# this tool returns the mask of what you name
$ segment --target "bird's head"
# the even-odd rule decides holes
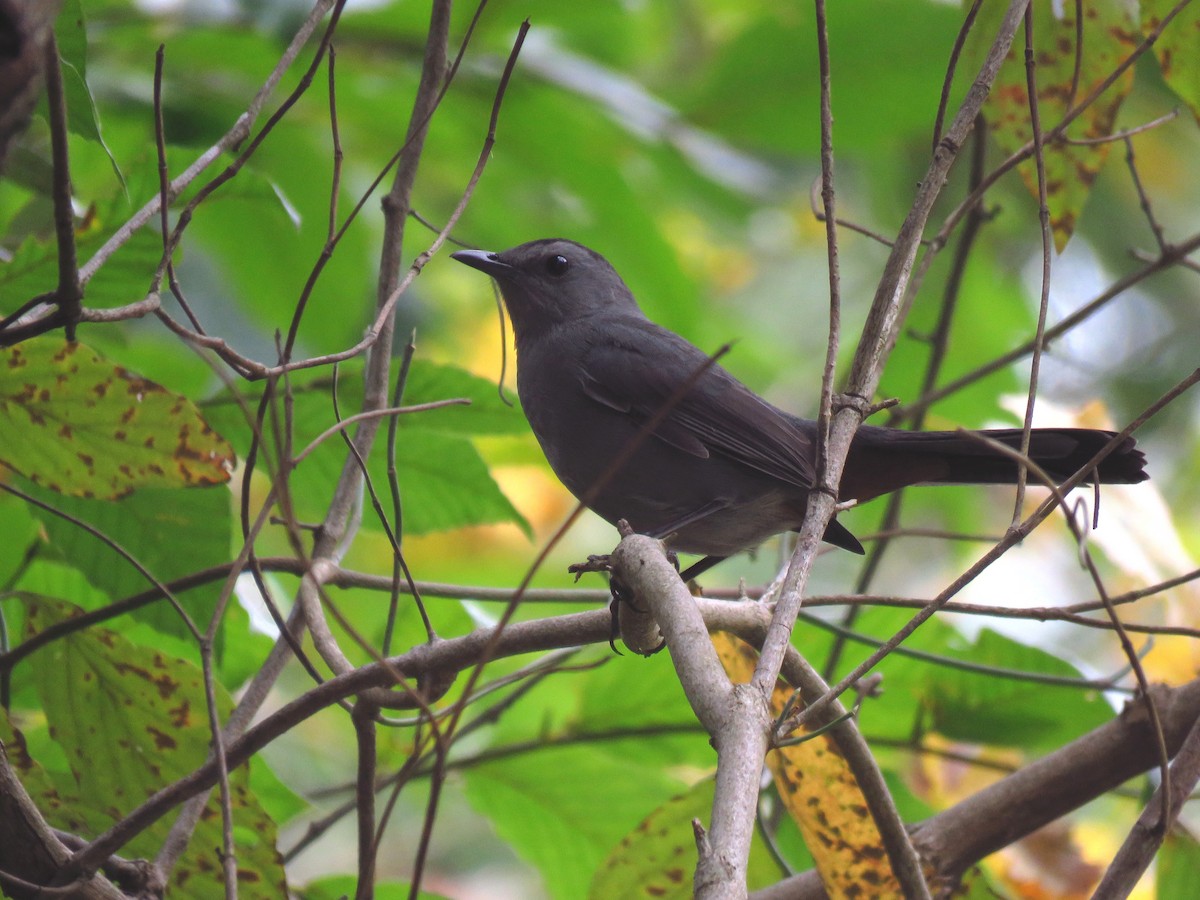
[[[556,238],[532,241],[501,252],[466,250],[453,253],[452,258],[489,275],[498,282],[519,340],[558,323],[606,313],[641,315],[633,296],[618,273],[604,257],[582,245],[566,239]]]

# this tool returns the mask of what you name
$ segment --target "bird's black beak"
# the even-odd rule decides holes
[[[494,277],[500,277],[511,270],[511,266],[499,260],[498,253],[480,250],[460,250],[451,254],[451,258]]]

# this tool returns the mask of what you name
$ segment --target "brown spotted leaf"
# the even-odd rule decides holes
[[[692,820],[705,821],[711,813],[715,783],[711,777],[695,784],[687,793],[673,798],[654,811],[623,839],[597,870],[588,894],[590,900],[646,897],[655,900],[684,900],[693,896],[693,871],[698,861]],[[747,888],[753,890],[764,888],[778,880],[781,872],[757,834],[752,844],[747,873]]]
[[[65,808],[86,818],[93,838],[153,793],[204,764],[211,737],[201,669],[191,663],[130,641],[114,631],[93,627],[61,638],[31,655],[33,676],[51,736],[61,746],[83,803],[65,803]],[[230,774],[240,898],[287,897],[282,863],[275,846],[275,825],[251,793],[247,767],[241,767]],[[188,899],[222,896],[220,807],[215,794],[203,813],[186,852],[173,872],[168,896]],[[82,612],[70,603],[23,593],[26,638]],[[130,857],[155,856],[174,818],[168,815],[131,841],[122,852]],[[52,798],[35,797],[47,819],[61,827]],[[233,706],[226,692],[217,686],[219,712],[224,718]]]
[[[191,401],[103,359],[97,352],[81,344],[68,344],[59,339],[39,338],[11,347],[0,356],[0,462],[36,483],[65,494],[106,499],[121,497],[140,487],[172,487],[219,484],[228,481],[235,460],[231,446],[208,426]]]
[[[78,787],[70,777],[46,769],[31,756],[23,733],[15,727],[7,711],[0,707],[0,739],[9,763],[26,791],[46,820],[54,827],[77,834],[88,833],[91,820],[88,815],[86,799],[79,796]]]
[[[1062,18],[1055,17],[1055,3],[1032,3],[1035,65],[1039,120],[1044,134],[1059,124],[1070,107],[1087,98],[1125,59],[1138,42],[1137,27],[1124,0],[1082,0],[1082,52],[1077,54],[1075,3],[1062,3]],[[1061,252],[1072,234],[1098,172],[1106,160],[1111,143],[1075,144],[1059,140],[1046,143],[1044,153],[1047,203],[1057,251]],[[1008,154],[1017,151],[1033,139],[1026,71],[1024,30],[1019,31],[982,111],[995,140]],[[1121,104],[1133,84],[1132,66],[1093,103],[1078,116],[1065,131],[1068,139],[1094,139],[1109,136]],[[990,46],[1006,4],[984,4],[969,40],[965,57],[973,74]],[[1020,165],[1020,175],[1035,198],[1038,194],[1037,170],[1033,159]],[[1079,61],[1078,85],[1072,95],[1077,57]]]
[[[1154,45],[1154,51],[1159,62],[1164,81],[1187,104],[1193,115],[1200,119],[1200,4],[1190,3],[1173,18]],[[1140,7],[1143,31],[1148,34],[1158,28],[1167,15],[1178,5],[1178,0],[1141,0]]]
[[[903,893],[893,873],[880,835],[859,786],[833,740],[825,734],[768,753],[767,762],[784,805],[799,828],[829,896],[834,899],[856,897],[903,897]],[[758,658],[746,643],[726,633],[715,633],[713,640],[727,673],[734,681],[749,681]],[[787,685],[777,684],[771,699],[772,711],[778,716],[793,693]]]

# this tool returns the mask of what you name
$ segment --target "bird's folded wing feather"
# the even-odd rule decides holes
[[[814,478],[812,437],[800,427],[799,421],[768,404],[685,340],[646,321],[618,330],[609,330],[602,344],[589,347],[582,360],[580,383],[587,397],[642,424],[654,417],[673,401],[677,402],[652,432],[656,438],[699,459],[717,454],[791,484],[810,488]],[[690,377],[696,379],[680,400],[678,395]]]

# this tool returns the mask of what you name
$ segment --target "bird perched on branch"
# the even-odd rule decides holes
[[[535,240],[502,252],[460,250],[451,257],[491,276],[499,285],[513,325],[517,354],[517,390],[533,431],[558,479],[578,498],[611,524],[624,518],[637,532],[668,540],[672,549],[706,556],[684,574],[690,576],[773,535],[800,528],[814,481],[818,435],[816,422],[786,413],[757,395],[685,339],[647,319],[619,274],[600,254],[567,239]],[[1015,484],[1018,463],[976,438],[959,432],[920,432],[861,425],[852,442],[839,487],[839,500],[864,501],[913,484]],[[1029,458],[1056,480],[1072,476],[1115,438],[1111,431],[1045,427],[1031,431]],[[1119,442],[1086,479],[1109,483],[1135,483],[1146,479],[1143,455],[1130,437]],[[862,545],[834,519],[823,536],[829,543],[861,554]],[[978,433],[1011,448],[1020,448],[1021,429],[996,429]]]

